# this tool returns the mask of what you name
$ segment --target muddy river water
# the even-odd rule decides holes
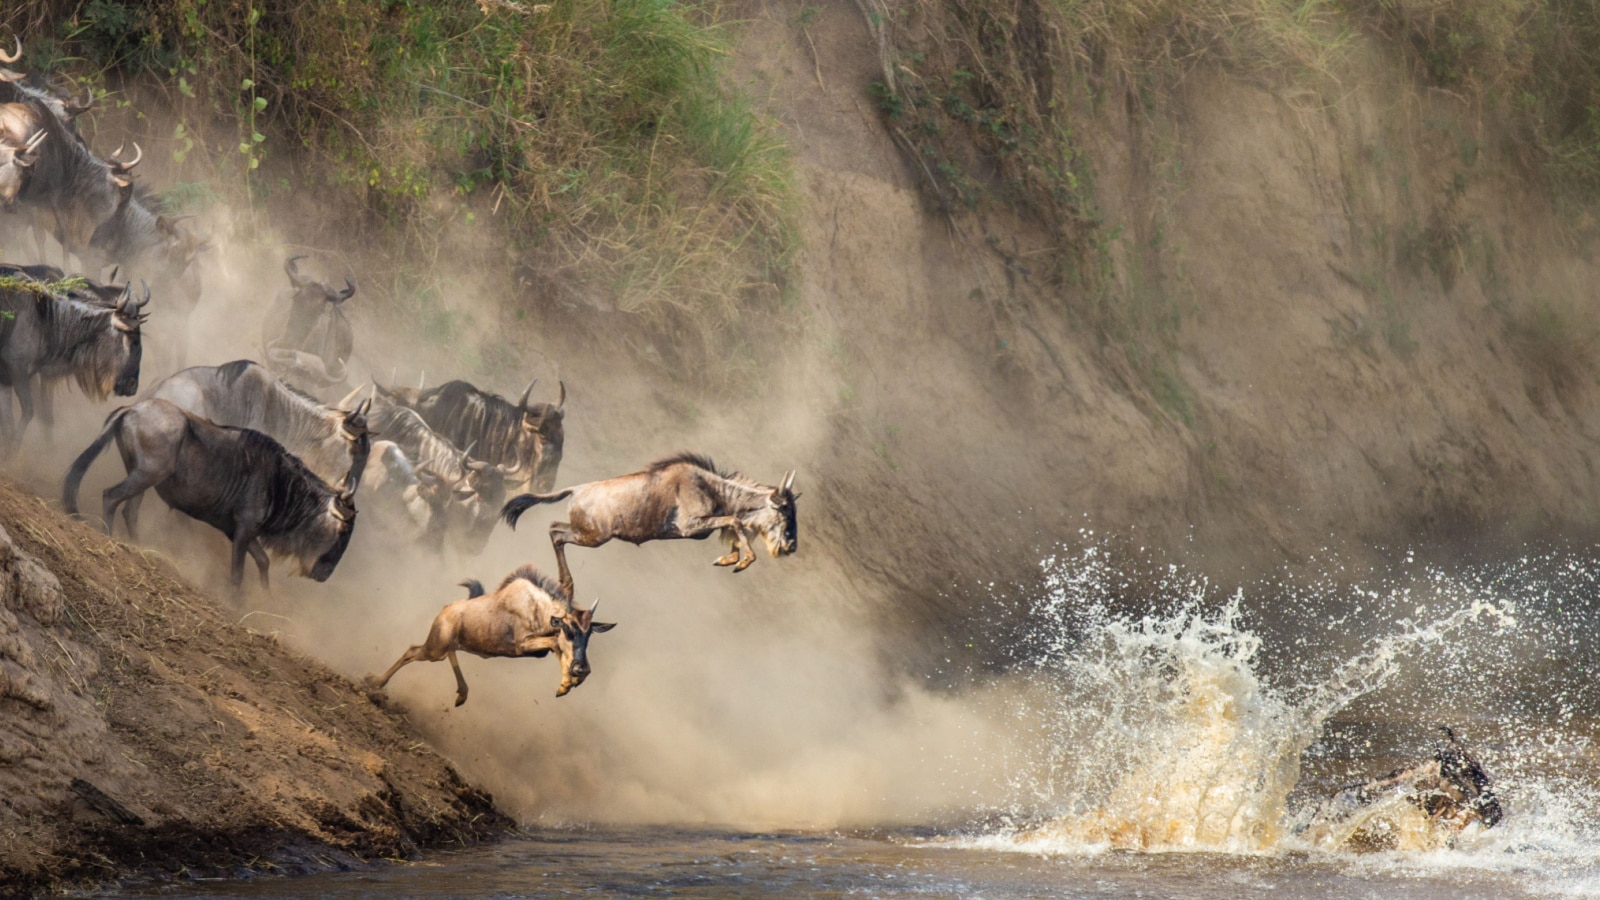
[[[777,828],[539,823],[497,846],[435,852],[413,862],[303,877],[184,883],[130,888],[119,896],[356,898],[612,896],[1376,898],[1600,896],[1600,698],[1592,673],[1600,669],[1600,582],[1583,553],[1547,553],[1487,566],[1442,570],[1406,561],[1399,574],[1357,589],[1333,580],[1281,581],[1249,596],[1214,597],[1204,579],[1173,569],[1132,612],[1116,598],[1129,579],[1094,548],[1043,562],[1047,585],[1026,613],[1038,625],[1025,655],[1003,675],[1015,688],[983,695],[1015,697],[1013,751],[992,759],[1008,776],[963,808],[930,810],[924,820],[879,827]],[[1450,724],[1490,771],[1506,817],[1497,827],[1442,832],[1404,802],[1374,811],[1359,827],[1388,835],[1383,846],[1352,847],[1349,827],[1329,827],[1317,810],[1334,790],[1428,756],[1442,724]]]

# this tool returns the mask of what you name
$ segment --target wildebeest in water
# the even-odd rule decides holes
[[[501,516],[514,528],[520,515],[533,506],[569,498],[568,521],[551,524],[550,534],[558,562],[561,587],[570,593],[573,584],[563,549],[566,544],[595,548],[615,538],[636,544],[663,539],[702,539],[718,532],[733,545],[729,553],[713,562],[718,566],[734,566],[735,573],[748,567],[757,558],[749,543],[749,533],[759,534],[773,557],[795,553],[798,544],[796,504],[799,493],[793,490],[794,471],[787,472],[779,487],[760,484],[738,473],[720,471],[710,459],[699,454],[683,453],[654,462],[642,471],[545,494],[524,494],[513,498],[504,505]]]
[[[563,454],[565,385],[560,383],[560,398],[556,404],[530,401],[536,378],[526,388],[517,404],[458,379],[431,389],[392,389],[379,386],[381,399],[415,409],[430,428],[459,447],[475,446],[473,457],[504,468],[509,488],[541,491],[552,489]]]
[[[43,267],[0,266],[0,430],[4,430],[8,453],[16,448],[34,415],[34,376],[49,380],[69,377],[75,379],[84,393],[99,401],[111,394],[130,396],[137,393],[143,352],[141,328],[148,317],[142,310],[149,302],[148,288],[143,299],[134,299],[128,286],[106,286],[87,281],[82,289],[62,289],[61,282],[43,281],[38,276],[60,271]],[[16,394],[22,414],[20,426],[12,427],[10,394]]]
[[[113,412],[97,439],[73,462],[64,481],[62,503],[68,513],[76,516],[78,487],[92,462],[115,439],[128,476],[102,494],[105,529],[110,535],[117,510],[122,507],[130,538],[137,539],[137,508],[143,493],[152,487],[170,507],[219,530],[232,541],[230,577],[235,595],[240,590],[245,554],[255,559],[263,586],[268,584],[269,553],[289,557],[297,563],[297,573],[322,582],[331,575],[349,544],[356,516],[350,472],[338,487],[327,484],[271,437],[254,430],[219,426],[164,400],[148,399]]]
[[[562,697],[589,677],[587,646],[591,634],[609,631],[616,623],[597,623],[592,619],[598,604],[587,609],[574,607],[570,591],[562,588],[532,565],[523,565],[506,577],[494,594],[485,594],[480,583],[469,580],[461,584],[468,589],[468,597],[445,606],[435,617],[425,643],[411,646],[380,678],[369,680],[374,687],[381,690],[401,667],[415,661],[438,661],[448,657],[457,682],[456,707],[465,703],[469,691],[455,654],[460,651],[483,657],[543,657],[553,650],[561,663],[562,679],[555,696]]]

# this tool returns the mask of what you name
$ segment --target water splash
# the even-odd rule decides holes
[[[1323,635],[1355,631],[1352,613],[1391,614],[1382,624],[1358,623],[1376,631],[1351,651],[1306,645],[1296,648],[1306,660],[1323,662],[1321,675],[1297,671],[1273,684],[1262,674],[1262,633],[1248,624],[1250,606],[1241,592],[1218,604],[1206,579],[1169,566],[1152,578],[1127,576],[1099,546],[1074,557],[1054,557],[1043,562],[1047,589],[1033,610],[1038,626],[1032,642],[1031,679],[1039,690],[1024,712],[1040,743],[1013,779],[1016,799],[998,827],[962,842],[967,846],[1041,853],[1092,853],[1107,849],[1258,854],[1294,849],[1343,850],[1347,832],[1307,827],[1308,808],[1290,809],[1308,749],[1319,740],[1329,719],[1384,691],[1430,681],[1428,667],[1470,668],[1484,647],[1510,648],[1522,637],[1515,584],[1529,579],[1471,573],[1452,578],[1430,569],[1380,588],[1355,591],[1323,584],[1280,592],[1272,601],[1318,622]],[[1372,827],[1376,816],[1397,833],[1396,849],[1452,854],[1464,847],[1515,846],[1513,854],[1532,852],[1525,827],[1445,834],[1401,799],[1351,825]],[[1544,843],[1557,855],[1571,851],[1545,811],[1565,804],[1573,822],[1595,821],[1600,805],[1593,789],[1561,792],[1544,780],[1502,782],[1502,795],[1513,794],[1524,826],[1542,816]],[[1141,615],[1115,611],[1130,588],[1146,591],[1152,612]],[[1549,622],[1542,609],[1537,635]],[[1512,765],[1496,773],[1518,775]]]

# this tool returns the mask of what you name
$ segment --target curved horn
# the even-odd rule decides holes
[[[347,275],[346,280],[347,288],[339,292],[337,296],[341,301],[349,299],[356,291],[356,287],[353,281]]]
[[[588,612],[592,618],[595,613],[596,613],[600,600],[601,599],[597,598],[594,603],[589,609]]]
[[[107,284],[114,283],[120,270],[120,266],[114,266],[107,280]]]
[[[111,154],[111,167],[116,171],[124,174],[132,170],[142,159],[142,150],[136,141],[133,144],[135,155],[133,159],[125,162],[119,160],[125,145],[119,145],[118,149]]]
[[[469,445],[462,451],[462,456],[463,460],[470,458],[471,451],[475,448],[477,442],[476,440],[468,444]]]
[[[425,384],[425,370],[422,370],[419,375],[419,381],[418,390],[421,391]]]
[[[338,402],[337,407],[340,409],[348,409],[353,408],[349,405],[354,403],[362,392],[364,386],[358,386],[352,391]]]
[[[538,381],[536,376],[528,385],[522,395],[518,408],[524,410],[526,409],[532,392]]]
[[[560,389],[560,396],[556,407],[559,411],[564,408],[564,404],[566,397],[566,392],[564,384],[564,381],[559,381]]]
[[[285,267],[285,271],[292,284],[298,287],[304,285],[309,281],[309,277],[298,273],[297,261],[307,257],[303,255],[293,255],[286,260]]]
[[[16,36],[16,49],[14,53],[9,56],[0,51],[0,62],[8,65],[14,63],[20,59],[22,55],[23,47],[20,36]]]
[[[781,486],[782,490],[787,491],[791,490],[795,474],[794,470],[791,470],[786,473]]]

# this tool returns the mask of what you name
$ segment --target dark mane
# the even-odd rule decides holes
[[[681,451],[675,454],[653,461],[646,468],[646,472],[656,472],[677,464],[686,464],[712,472],[724,478],[731,479],[741,478],[741,473],[719,469],[710,457],[704,454],[688,451]]]
[[[500,590],[517,580],[526,580],[543,590],[553,598],[560,600],[571,600],[555,581],[531,564],[523,564],[506,577],[500,585]]]
[[[230,387],[255,363],[247,359],[239,359],[217,366],[216,368],[223,381],[224,385]]]

